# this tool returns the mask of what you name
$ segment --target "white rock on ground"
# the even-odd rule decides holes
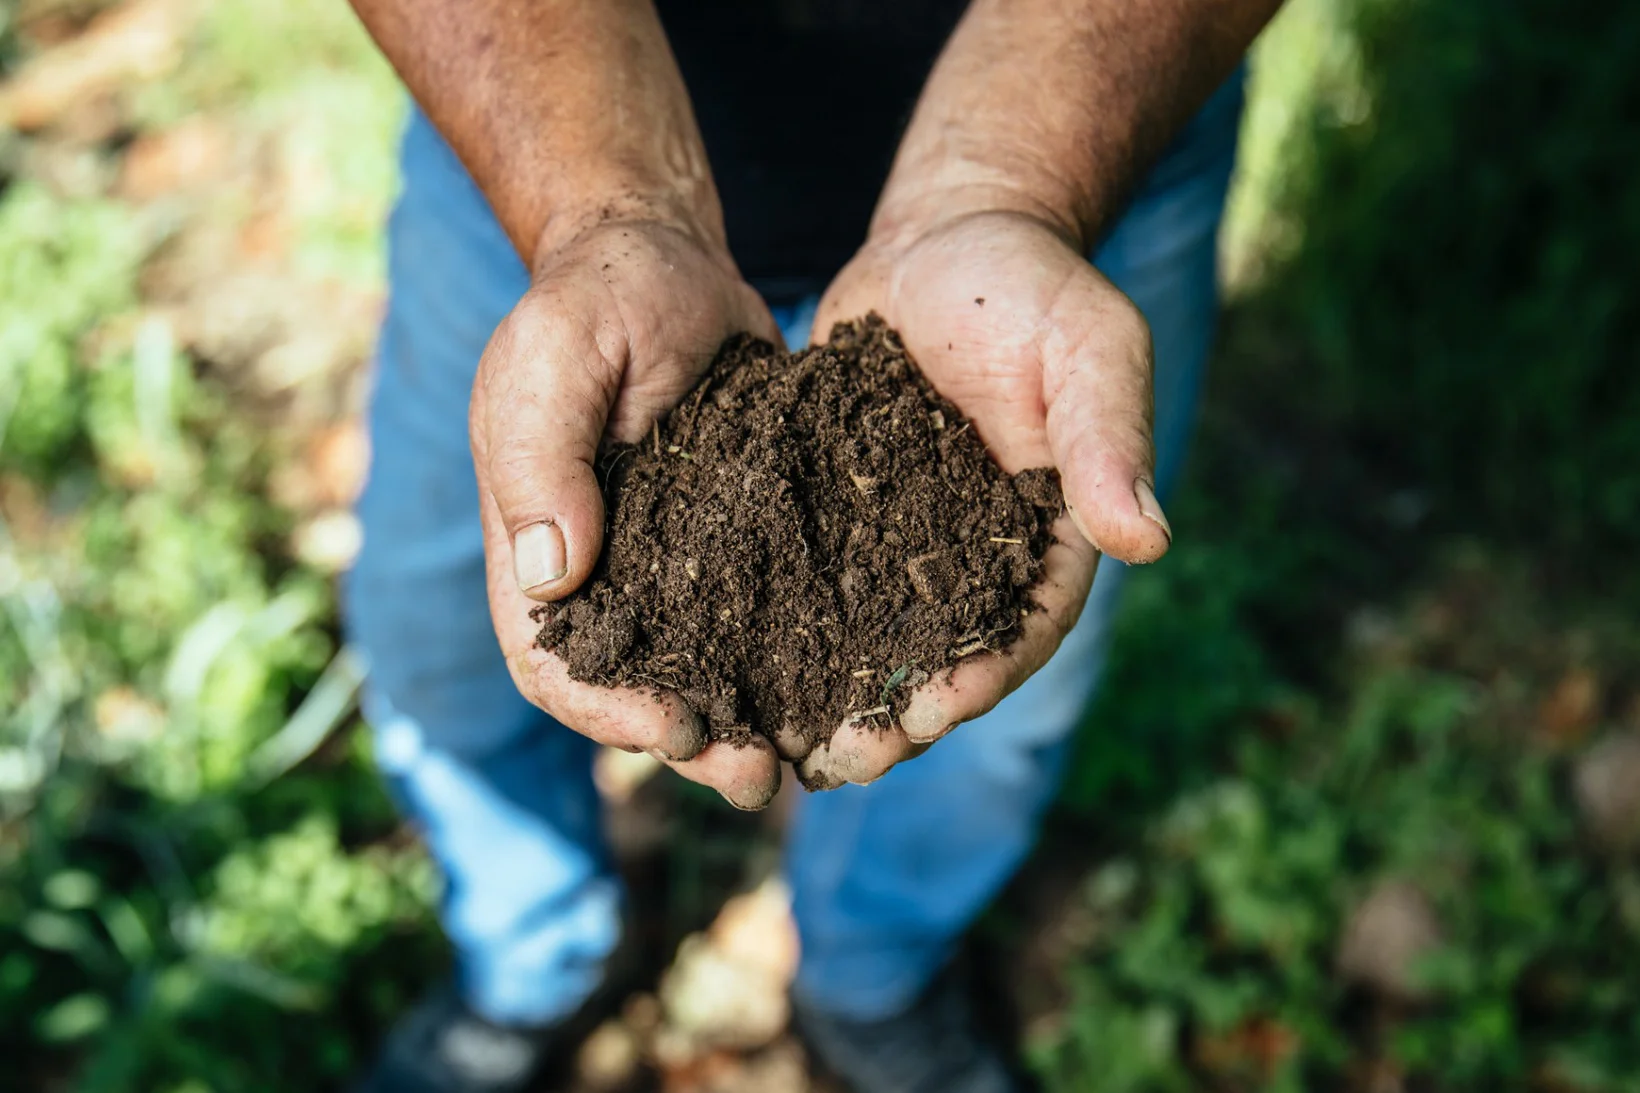
[[[657,1040],[657,1052],[677,1059],[717,1049],[749,1050],[770,1043],[786,1028],[789,1018],[787,991],[796,965],[797,941],[789,910],[789,894],[779,880],[772,877],[752,892],[731,899],[707,933],[691,935],[681,944],[673,964],[661,981],[659,992],[665,1024]]]
[[[1427,995],[1417,978],[1417,962],[1438,947],[1443,936],[1439,921],[1427,897],[1412,884],[1397,879],[1379,882],[1347,917],[1337,957],[1338,971],[1348,980],[1364,985],[1390,998],[1416,1002]]]
[[[1573,788],[1582,820],[1599,846],[1612,853],[1625,854],[1640,851],[1640,732],[1611,735],[1598,742],[1577,761],[1573,773]]]

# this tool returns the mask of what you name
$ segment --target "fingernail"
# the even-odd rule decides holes
[[[939,731],[945,720],[941,711],[931,703],[914,703],[900,715],[899,722],[901,729],[910,740],[916,742],[928,739]]]
[[[793,767],[805,789],[812,791],[823,791],[837,788],[845,782],[828,769],[829,743],[820,743],[814,747],[806,758]]]
[[[902,715],[900,723],[902,730],[910,742],[918,745],[931,743],[941,738],[958,726],[962,722],[950,719],[938,707],[929,706],[919,709],[915,707]]]
[[[526,527],[513,538],[515,574],[520,589],[527,592],[564,577],[567,572],[566,548],[562,532],[554,523],[544,522]]]
[[[772,786],[758,787],[739,787],[743,797],[738,800],[727,791],[719,789],[720,794],[727,802],[740,811],[753,812],[761,811],[769,806],[777,794],[779,787],[778,768],[777,775]]]
[[[874,742],[874,746],[846,746],[832,752],[829,765],[831,774],[854,785],[864,786],[872,784],[885,776],[897,764],[907,757],[915,745],[901,733],[886,735]]]
[[[667,747],[671,753],[666,757],[674,761],[685,761],[695,758],[705,748],[707,741],[707,735],[705,727],[700,718],[691,711],[687,711],[674,725],[668,734]]]
[[[1135,482],[1134,491],[1137,503],[1141,514],[1161,528],[1171,544],[1173,536],[1170,524],[1162,510],[1151,484],[1144,479],[1139,479]]]
[[[796,764],[806,758],[812,749],[812,745],[808,735],[794,725],[784,725],[774,733],[772,741],[777,754],[782,760]]]
[[[909,729],[905,730],[908,739],[915,745],[928,745],[941,739],[959,726],[962,722],[954,721],[932,725],[920,732],[914,732]]]

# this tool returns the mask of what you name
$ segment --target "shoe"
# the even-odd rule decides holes
[[[574,1046],[580,1029],[576,1020],[540,1027],[501,1026],[476,1014],[462,1002],[453,985],[445,985],[427,996],[395,1025],[371,1070],[353,1089],[353,1093],[521,1093],[549,1067],[561,1061]]]
[[[1013,1071],[1000,1052],[982,1036],[967,993],[955,974],[943,974],[908,1011],[881,1020],[865,1021],[824,1013],[794,998],[793,1013],[798,1031],[817,1066],[847,1084],[856,1093],[1025,1093],[1029,1086]]]

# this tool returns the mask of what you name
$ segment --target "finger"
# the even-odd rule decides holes
[[[470,411],[474,456],[482,490],[492,496],[507,536],[516,586],[533,600],[548,601],[566,596],[589,577],[602,546],[604,507],[593,464],[617,388],[625,351],[619,329],[581,321],[566,302],[539,290],[528,295],[496,331],[482,361]]]
[[[563,659],[535,644],[541,624],[529,616],[534,604],[516,584],[505,530],[494,497],[481,498],[481,520],[486,540],[486,576],[493,623],[514,682],[525,697],[569,728],[607,746],[650,752],[660,759],[686,760],[698,754],[706,744],[705,725],[676,694],[667,691],[599,687],[571,679]]]
[[[958,725],[984,715],[1048,661],[1077,620],[1088,593],[1099,556],[1062,518],[1054,527],[1058,539],[1045,554],[1043,579],[1032,591],[1037,608],[1023,622],[1019,636],[1004,654],[982,653],[966,658],[948,673],[940,673],[912,693],[900,718],[900,727],[910,744],[930,744]]]
[[[780,761],[772,744],[761,736],[751,736],[743,741],[716,741],[709,744],[693,758],[686,761],[662,760],[684,778],[716,789],[732,806],[745,811],[759,811],[771,803],[779,789],[781,781]]]
[[[886,280],[877,263],[871,260],[869,253],[863,252],[847,264],[837,275],[823,296],[817,308],[810,335],[811,344],[821,344],[828,340],[833,326],[838,323],[863,318],[867,313],[884,307]]]
[[[801,780],[809,789],[831,789],[846,783],[867,784],[881,777],[896,764],[912,756],[917,748],[897,725],[884,726],[875,718],[843,723],[829,741],[815,746],[797,768]]]
[[[786,723],[775,729],[772,737],[772,741],[779,757],[787,762],[798,763],[809,755],[812,749],[812,742],[807,734],[796,724]]]
[[[1155,497],[1152,433],[1152,350],[1148,324],[1127,299],[1090,267],[1057,300],[1040,345],[1049,445],[1060,472],[1069,513],[1082,535],[1102,552],[1129,563],[1154,562],[1167,551],[1173,532]]]
[[[562,724],[599,743],[629,751],[642,750],[665,762],[685,762],[698,756],[708,744],[705,723],[675,693],[658,689],[598,686],[571,680],[566,663],[551,651],[532,648],[511,658],[509,665],[522,694]]]

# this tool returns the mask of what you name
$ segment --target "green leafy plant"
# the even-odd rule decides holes
[[[1266,49],[1335,27],[1350,41],[1256,68],[1252,125],[1284,119],[1280,138],[1251,134],[1261,191],[1236,207],[1264,209],[1263,236],[1243,222],[1233,239],[1259,253],[1236,264],[1261,279],[1241,286],[1193,486],[1175,510],[1180,546],[1154,571],[1136,574],[1061,810],[1108,833],[1110,855],[1080,893],[1084,940],[1071,963],[1072,1001],[1039,1029],[1033,1057],[1052,1090],[1363,1089],[1632,1091],[1640,1087],[1636,863],[1599,847],[1580,815],[1568,759],[1630,700],[1636,588],[1627,576],[1640,494],[1640,377],[1630,365],[1635,200],[1612,181],[1631,173],[1640,15],[1619,3],[1491,5],[1472,0],[1301,0]],[[1348,949],[1376,893],[1419,944],[1400,960],[1373,934],[1378,967]],[[1554,712],[1553,685],[1568,658],[1602,666],[1573,677],[1574,715]]]

